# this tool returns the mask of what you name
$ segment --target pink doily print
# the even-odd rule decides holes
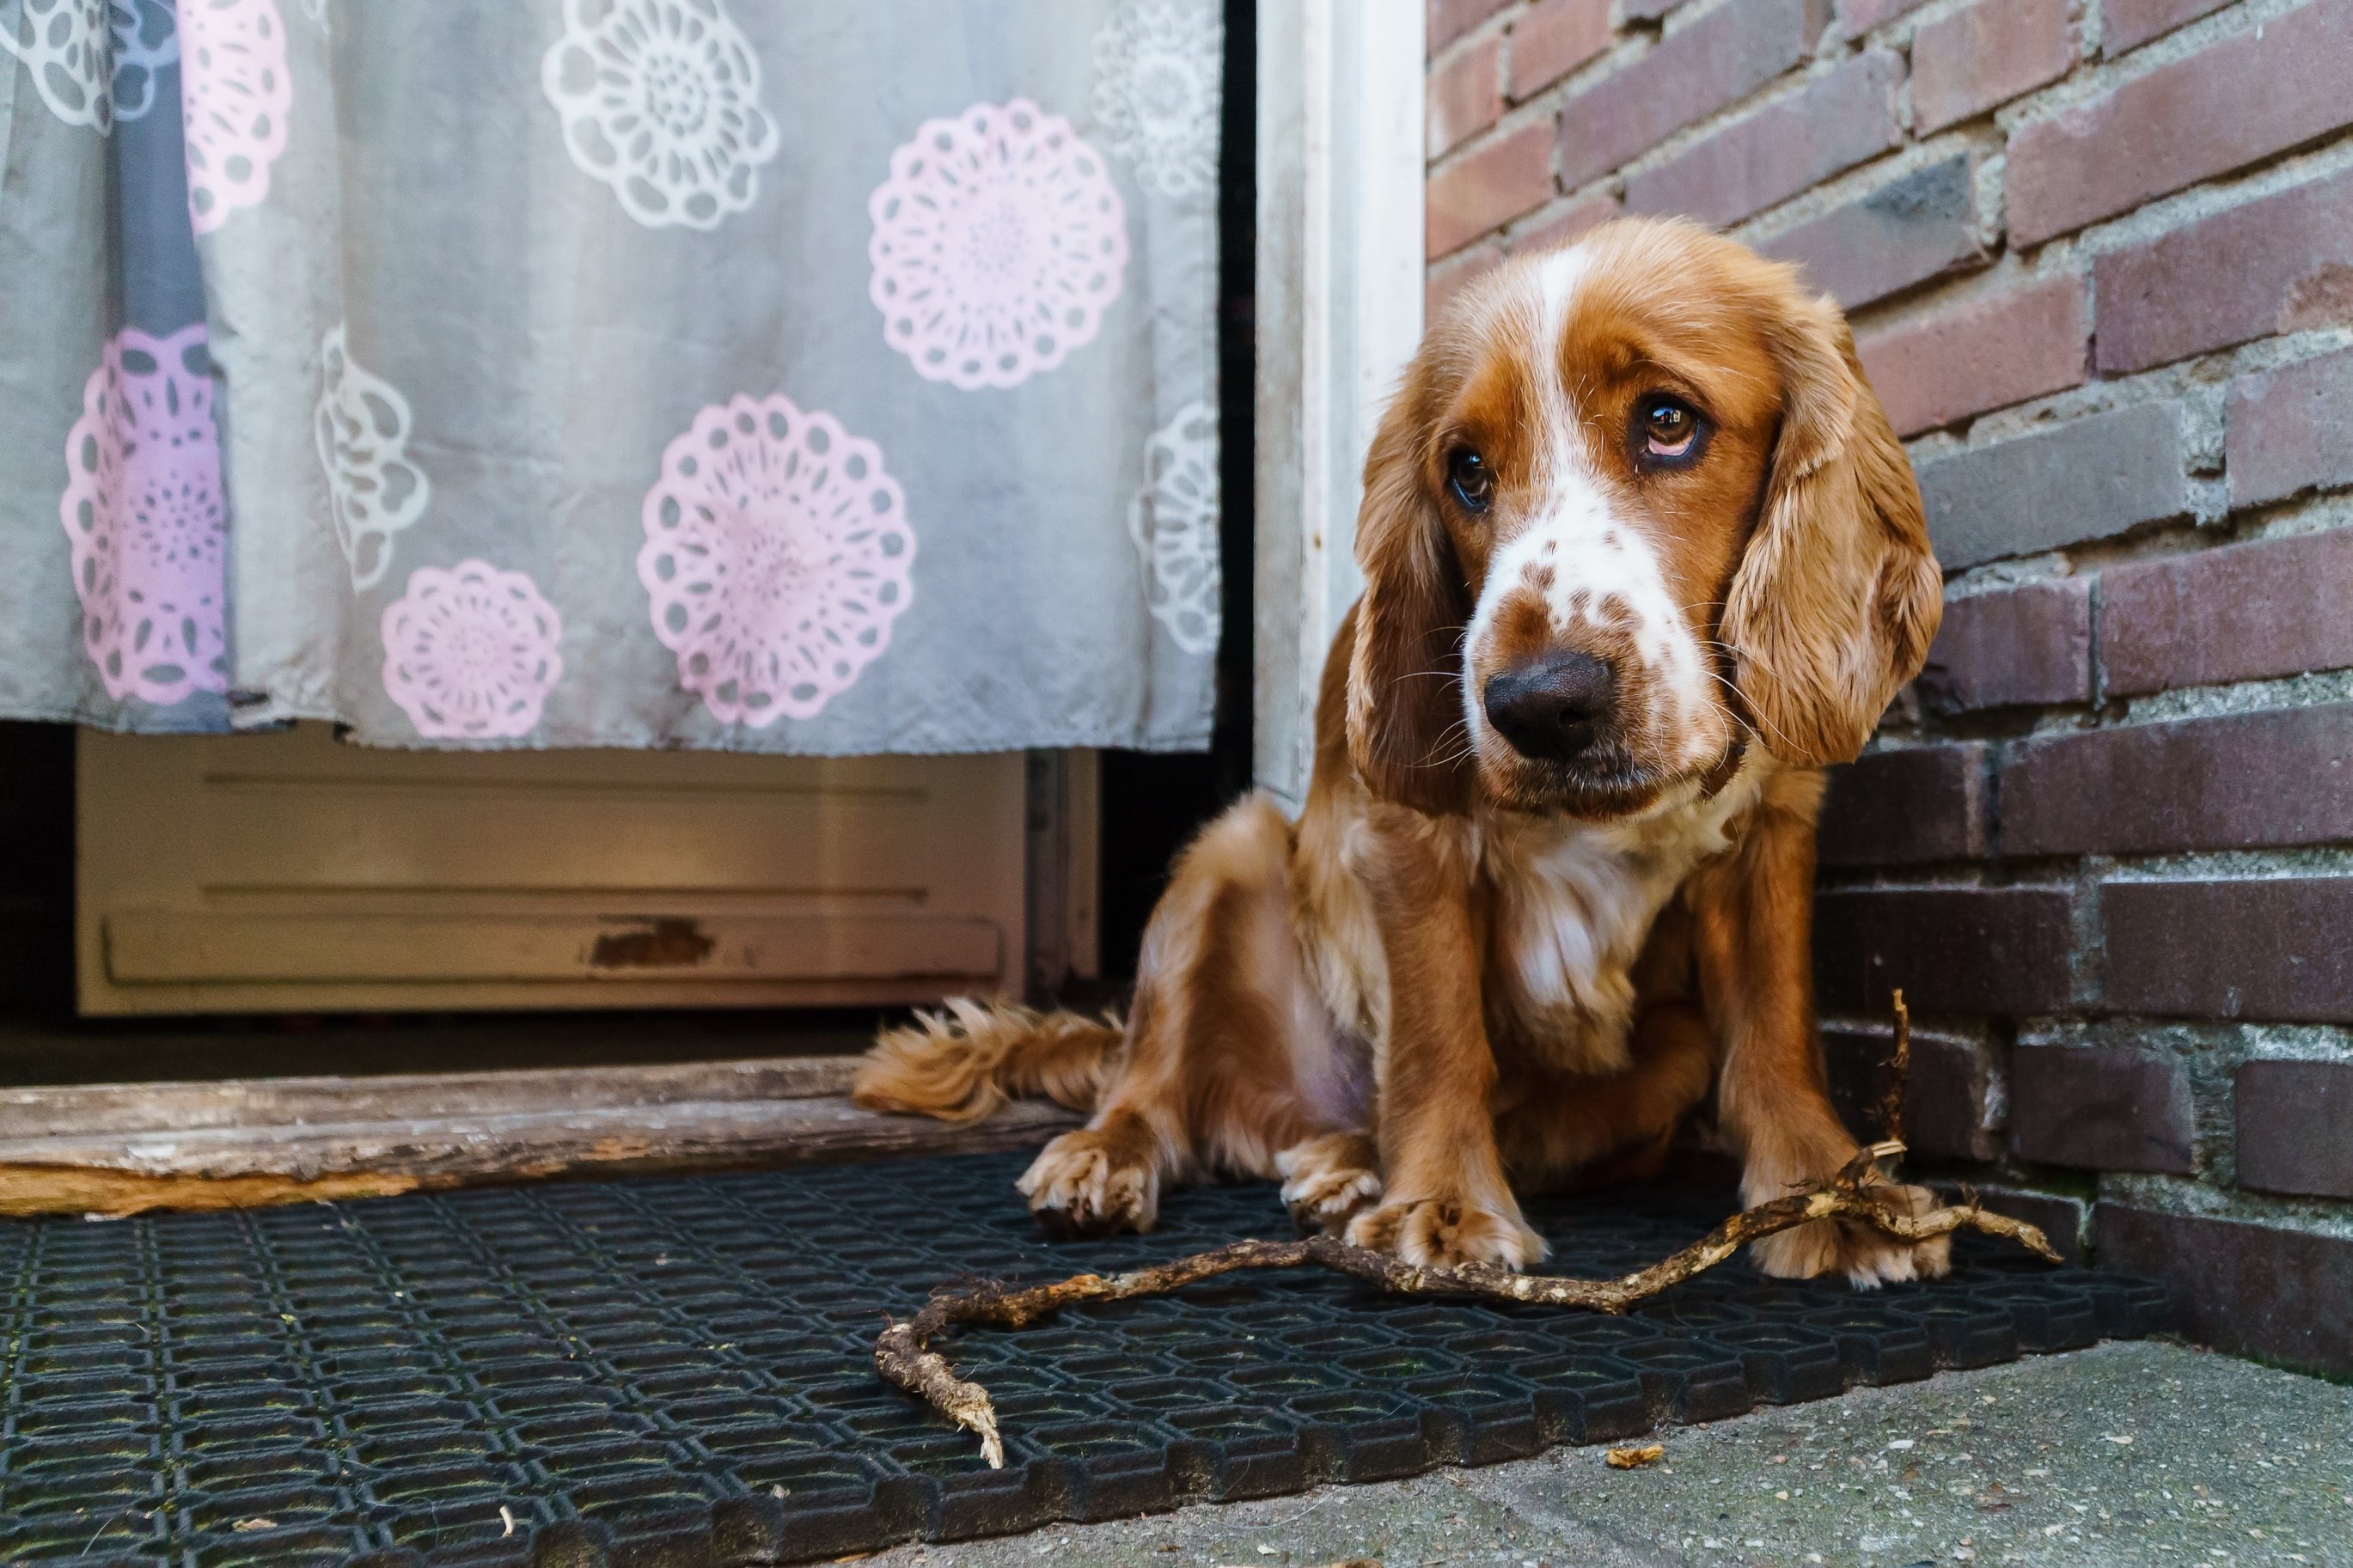
[[[1124,0],[1094,40],[1098,78],[1093,101],[1097,125],[1114,156],[1134,162],[1140,181],[1175,198],[1215,189],[1222,89],[1223,26],[1215,5],[1166,0]]]
[[[158,101],[158,74],[178,58],[178,37],[169,0],[23,0],[15,16],[0,21],[0,49],[24,61],[39,97],[59,120],[110,133],[114,121],[142,119]]]
[[[976,104],[958,118],[930,121],[892,156],[892,176],[871,195],[870,296],[884,316],[886,339],[922,375],[965,389],[1015,386],[1095,337],[1103,312],[1120,294],[1128,251],[1123,203],[1100,154],[1078,136],[1068,121],[1017,99],[1006,105]]]
[[[509,572],[480,560],[466,560],[452,569],[421,568],[412,574],[406,595],[385,608],[381,623],[385,688],[422,737],[474,740],[523,736],[540,723],[546,697],[562,678],[561,618],[524,572]]]
[[[111,697],[169,706],[195,691],[227,691],[225,556],[227,521],[218,440],[202,324],[192,324],[161,341],[131,328],[111,339],[85,388],[82,416],[69,431],[69,481],[58,508],[70,545],[74,585],[82,608],[84,643]]]
[[[1145,458],[1145,482],[1132,498],[1128,524],[1145,569],[1147,607],[1182,650],[1199,656],[1215,652],[1219,628],[1220,567],[1219,557],[1219,430],[1216,408],[1205,401],[1189,403],[1147,441]]]
[[[647,227],[676,224],[707,231],[756,199],[759,166],[776,157],[783,142],[776,121],[761,106],[762,75],[758,58],[720,0],[565,0],[565,34],[542,58],[542,89],[563,120],[565,145],[576,168],[611,187],[628,216]]]
[[[283,23],[274,0],[180,0],[182,89],[189,203],[193,226],[199,235],[218,228],[234,210],[259,205],[269,194],[271,164],[286,149],[291,95]]]
[[[740,395],[724,406],[708,406],[664,452],[660,479],[645,498],[641,517],[647,539],[636,561],[658,637],[676,654],[681,682],[721,721],[765,728],[781,716],[812,719],[888,647],[892,623],[913,599],[909,574],[915,549],[900,485],[886,473],[876,444],[849,436],[829,414],[804,413],[780,394],[758,402]]]

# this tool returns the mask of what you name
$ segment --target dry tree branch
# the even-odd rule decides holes
[[[1249,1240],[1109,1278],[1090,1274],[1017,1291],[992,1284],[937,1295],[911,1321],[891,1322],[875,1345],[874,1362],[881,1378],[916,1395],[979,1436],[989,1466],[1002,1468],[1003,1448],[991,1400],[980,1385],[961,1380],[928,1341],[951,1327],[974,1324],[1018,1330],[1070,1305],[1163,1294],[1236,1270],[1313,1266],[1328,1268],[1396,1293],[1465,1297],[1581,1309],[1616,1315],[1732,1258],[1748,1243],[1817,1220],[1848,1218],[1908,1240],[1922,1241],[1968,1228],[2010,1238],[2052,1263],[2062,1261],[2040,1229],[1983,1209],[1974,1201],[1914,1215],[1869,1187],[1878,1161],[1901,1155],[1904,1146],[1890,1141],[1864,1149],[1831,1181],[1735,1215],[1704,1237],[1657,1264],[1616,1279],[1592,1280],[1518,1274],[1495,1265],[1473,1263],[1450,1268],[1422,1267],[1323,1236],[1285,1242]]]
[[[1904,1140],[1904,1123],[1910,1051],[1909,1013],[1901,987],[1892,992],[1892,1008],[1894,1023],[1894,1047],[1889,1062],[1892,1081],[1880,1104],[1883,1140],[1900,1144]]]

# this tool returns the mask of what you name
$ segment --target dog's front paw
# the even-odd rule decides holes
[[[1133,1141],[1105,1130],[1087,1129],[1064,1133],[1050,1142],[1017,1184],[1040,1225],[1057,1239],[1101,1236],[1125,1230],[1149,1231],[1156,1217],[1158,1174],[1149,1152],[1131,1147]]]
[[[1951,1264],[1949,1237],[1911,1242],[1856,1220],[1825,1220],[1801,1226],[1754,1243],[1755,1260],[1765,1273],[1780,1278],[1807,1279],[1842,1273],[1859,1290],[1946,1275]],[[1926,1189],[1907,1185],[1874,1185],[1867,1190],[1915,1217],[1936,1207],[1935,1198]]]
[[[1311,1139],[1276,1154],[1277,1172],[1285,1179],[1280,1193],[1300,1234],[1341,1234],[1351,1219],[1381,1198],[1383,1188],[1374,1141],[1359,1133],[1336,1133]]]
[[[1519,1271],[1546,1255],[1548,1245],[1513,1211],[1501,1212],[1458,1198],[1427,1198],[1388,1202],[1353,1219],[1345,1237],[1350,1244],[1395,1254],[1408,1263],[1421,1266],[1452,1267],[1470,1262],[1495,1264]]]

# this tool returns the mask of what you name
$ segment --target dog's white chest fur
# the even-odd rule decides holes
[[[1713,797],[1677,804],[1627,823],[1595,825],[1567,818],[1497,814],[1481,823],[1481,868],[1493,894],[1493,949],[1488,978],[1490,1026],[1505,1026],[1519,1046],[1556,1070],[1588,1073],[1620,1072],[1629,1065],[1628,1038],[1635,998],[1631,972],[1660,910],[1700,864],[1731,847],[1725,827],[1757,800],[1764,781],[1764,765],[1751,762]]]

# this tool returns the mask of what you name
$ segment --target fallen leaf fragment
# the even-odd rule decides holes
[[[277,1528],[277,1521],[265,1517],[253,1517],[235,1521],[231,1527],[233,1532],[245,1533],[273,1529]]]
[[[1653,1444],[1645,1446],[1610,1448],[1605,1455],[1605,1462],[1609,1468],[1617,1469],[1632,1469],[1651,1464],[1662,1458],[1664,1454],[1663,1445]]]

